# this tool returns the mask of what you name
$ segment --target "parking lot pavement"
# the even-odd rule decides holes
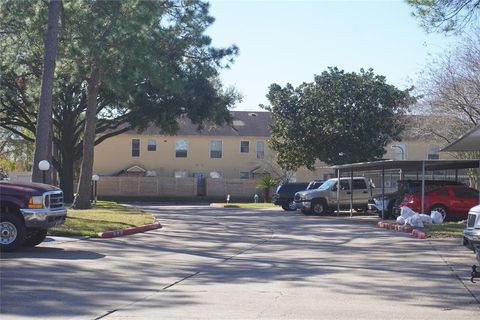
[[[308,216],[279,210],[223,209],[195,206],[186,207],[149,205],[141,208],[153,212],[163,225],[162,229],[126,237],[105,240],[95,239],[42,245],[38,248],[2,255],[1,284],[1,306],[2,320],[9,319],[250,319],[477,319],[480,312],[477,286],[467,283],[469,269],[474,260],[474,255],[451,241],[416,239],[376,227],[373,217],[328,217]]]

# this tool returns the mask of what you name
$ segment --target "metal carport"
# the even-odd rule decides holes
[[[422,188],[421,213],[424,213],[425,178],[425,172],[428,171],[460,169],[479,168],[480,172],[480,159],[476,159],[474,160],[385,160],[369,162],[339,165],[328,167],[336,170],[338,179],[340,179],[341,173],[349,172],[352,180],[355,171],[382,171],[382,182],[385,178],[385,169],[398,169],[412,171],[421,171]],[[350,189],[351,200],[350,198],[350,212],[352,212],[353,206],[353,193]],[[339,212],[339,193],[337,190],[337,209]],[[385,194],[385,187],[383,182],[382,185],[382,198]],[[384,208],[382,208],[382,221],[384,217]],[[350,183],[350,188],[352,188],[352,183]]]

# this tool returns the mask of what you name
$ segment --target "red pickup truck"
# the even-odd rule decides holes
[[[41,243],[46,237],[48,228],[63,224],[66,218],[66,209],[63,202],[63,193],[61,189],[50,185],[37,183],[15,183],[0,181],[0,221],[1,251],[14,251],[18,249],[22,246],[35,246]]]

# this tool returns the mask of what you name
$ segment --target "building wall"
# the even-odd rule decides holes
[[[273,154],[268,148],[267,139],[263,137],[246,137],[186,136],[136,135],[123,134],[107,140],[95,147],[94,173],[102,175],[113,175],[134,165],[138,165],[147,170],[157,171],[157,175],[163,177],[175,177],[175,171],[185,171],[188,177],[192,177],[194,173],[203,173],[205,177],[209,177],[209,173],[215,171],[223,172],[223,178],[234,179],[240,178],[240,172],[248,172],[258,167],[268,167],[267,162],[271,166]],[[403,140],[405,141],[391,143],[386,148],[384,159],[395,159],[395,152],[397,152],[397,160],[400,160],[398,148],[392,148],[391,145],[405,145],[404,156],[406,160],[420,160],[428,158],[429,145],[436,143],[422,140]],[[294,177],[295,181],[309,181],[315,179],[327,179],[335,174],[333,170],[327,167],[329,166],[319,161],[315,164],[315,170],[311,171],[303,167],[298,169]],[[222,159],[210,158],[210,140],[219,140],[223,141]],[[186,158],[176,158],[175,153],[176,140],[188,140],[188,154]],[[256,144],[258,140],[265,141],[265,159],[256,159]],[[140,139],[140,157],[132,157],[132,139]],[[240,141],[250,141],[249,153],[240,153]],[[156,151],[147,151],[147,142],[151,139],[156,140]],[[452,157],[447,153],[439,153],[439,159],[448,159]]]
[[[190,178],[195,173],[203,173],[207,177],[210,172],[217,171],[222,172],[224,177],[233,178],[240,178],[240,172],[248,172],[263,164],[271,154],[267,147],[266,137],[219,137],[197,136],[168,136],[128,135],[124,134],[108,139],[95,147],[94,173],[102,175],[113,175],[136,164],[147,170],[155,170],[160,177],[175,177],[175,171],[186,171]],[[188,152],[186,158],[177,158],[175,154],[176,140],[188,140]],[[210,158],[210,140],[222,140],[222,158]],[[258,140],[265,141],[265,159],[257,159],[256,150],[256,144]],[[140,157],[132,157],[132,139],[140,139]],[[240,141],[250,141],[249,153],[240,153]],[[156,140],[156,151],[147,151],[147,144],[150,139]]]

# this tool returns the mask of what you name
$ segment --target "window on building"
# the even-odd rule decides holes
[[[241,141],[240,144],[240,152],[243,153],[249,153],[249,141]]]
[[[394,153],[394,160],[406,160],[407,158],[407,149],[406,144],[396,144],[392,146]]]
[[[138,139],[132,139],[132,157],[139,157],[140,155],[140,140]]]
[[[188,142],[185,140],[178,140],[177,139],[176,144],[175,154],[177,158],[186,158],[188,154]]]
[[[257,141],[256,143],[256,147],[257,159],[264,159],[265,155],[265,141]]]
[[[218,140],[214,140],[210,141],[210,158],[222,158],[222,141]]]
[[[440,146],[436,145],[429,144],[427,150],[427,158],[430,160],[434,160],[439,159],[439,147]]]
[[[250,173],[248,172],[240,172],[240,179],[249,179],[250,177]]]
[[[150,139],[152,140],[148,140],[147,150],[150,151],[156,151],[156,140]]]

